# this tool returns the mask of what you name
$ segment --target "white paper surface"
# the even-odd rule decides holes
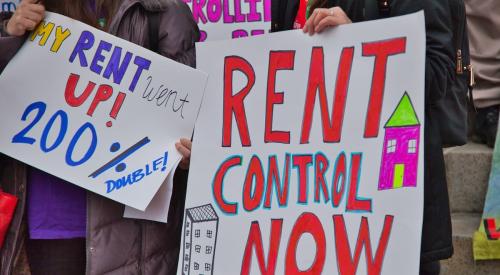
[[[424,106],[425,28],[423,12],[398,18],[341,26],[311,37],[300,30],[273,34],[249,39],[197,43],[197,67],[210,75],[195,133],[187,194],[183,236],[177,274],[297,274],[302,270],[315,274],[377,274],[418,274],[423,210]],[[387,63],[383,66],[384,53],[392,52],[386,56]],[[382,76],[373,71],[386,72]],[[403,157],[396,161],[393,156]]]
[[[137,209],[144,210],[181,156],[173,145],[179,138],[191,136],[205,87],[207,75],[147,50],[139,46],[73,20],[53,13],[48,13],[37,34],[27,41],[0,76],[0,117],[0,151],[8,155],[88,190]]]
[[[169,174],[148,206],[145,211],[141,211],[130,207],[125,207],[124,213],[124,217],[127,218],[147,220],[155,221],[165,223],[167,223],[169,210],[172,194],[174,181],[173,181],[176,169],[177,169],[179,163],[178,161]]]

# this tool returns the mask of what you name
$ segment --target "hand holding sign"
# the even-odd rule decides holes
[[[350,19],[342,9],[338,7],[334,7],[329,9],[323,8],[318,8],[314,10],[314,11],[307,21],[303,29],[304,33],[309,33],[311,36],[315,33],[319,33],[326,29],[326,28],[340,25],[352,23],[351,19]]]
[[[42,4],[38,4],[38,0],[23,0],[16,10],[13,16],[8,22],[6,30],[9,35],[14,36],[22,36],[28,31],[34,30],[37,25],[41,22],[45,15],[45,8]]]

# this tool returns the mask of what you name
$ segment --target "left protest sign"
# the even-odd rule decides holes
[[[0,151],[6,154],[88,190],[143,211],[180,157],[173,144],[180,138],[191,136],[207,79],[206,74],[156,54],[139,46],[58,14],[48,13],[46,18],[33,33],[0,76],[0,115],[3,119],[0,123]]]

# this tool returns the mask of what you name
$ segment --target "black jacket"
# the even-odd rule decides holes
[[[450,210],[441,138],[437,120],[432,120],[434,111],[432,106],[443,97],[448,84],[452,81],[455,63],[452,42],[453,36],[450,10],[448,1],[424,0],[391,0],[390,16],[403,15],[419,11],[423,9],[425,13],[427,46],[426,61],[426,106],[425,131],[424,208],[424,219],[422,233],[421,263],[449,258],[453,253]],[[340,6],[354,22],[376,19],[379,17],[377,5],[375,0],[331,0],[329,6]],[[292,29],[299,5],[299,0],[272,0],[272,31],[280,31]]]

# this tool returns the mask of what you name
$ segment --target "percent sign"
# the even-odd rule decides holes
[[[89,177],[93,178],[97,177],[111,168],[116,167],[116,172],[120,172],[126,169],[126,164],[122,162],[131,155],[149,143],[150,143],[150,138],[146,137],[136,143],[102,166],[92,173]],[[114,153],[120,149],[120,143],[116,142],[111,145],[110,151]]]

